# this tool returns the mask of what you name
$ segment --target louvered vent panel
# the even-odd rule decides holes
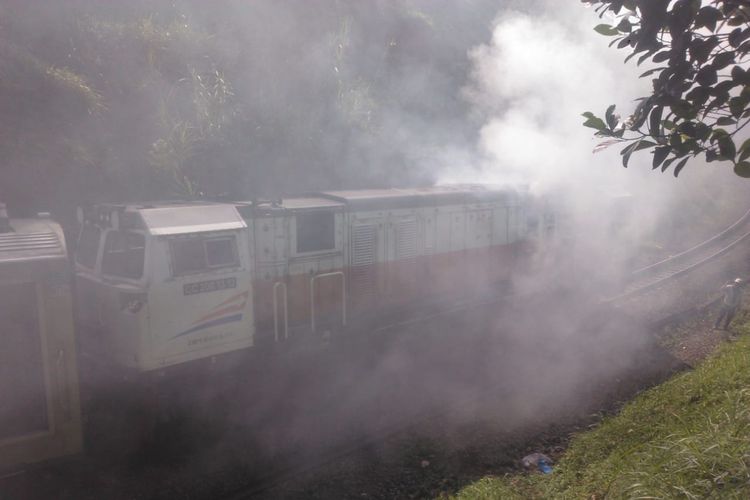
[[[54,250],[61,250],[60,242],[56,234],[52,232],[38,233],[24,233],[18,234],[14,233],[4,234],[0,235],[0,253],[9,252],[38,252]]]
[[[396,258],[399,260],[406,260],[416,258],[417,255],[416,220],[410,220],[398,221],[396,228]]]
[[[351,272],[352,286],[352,291],[356,296],[365,297],[371,297],[375,292],[375,273],[377,238],[377,229],[375,225],[359,225],[352,228],[352,268]]]

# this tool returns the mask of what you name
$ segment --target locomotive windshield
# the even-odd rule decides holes
[[[195,273],[225,267],[238,266],[238,259],[235,236],[224,236],[223,237],[203,238],[175,239],[171,241],[171,248],[173,271],[175,276]]]
[[[140,279],[143,275],[145,252],[145,236],[139,233],[120,231],[110,231],[106,237],[102,262],[102,272],[107,275],[131,279]]]

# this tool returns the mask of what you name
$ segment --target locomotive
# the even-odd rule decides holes
[[[470,185],[404,189],[328,191],[278,199],[229,202],[189,201],[95,205],[78,210],[80,229],[72,272],[61,227],[47,218],[9,221],[0,209],[0,316],[3,320],[3,339],[16,348],[0,352],[0,398],[0,431],[0,469],[82,451],[81,399],[89,427],[96,427],[97,411],[92,409],[91,382],[100,384],[101,393],[125,407],[144,400],[123,397],[113,379],[136,381],[134,392],[147,395],[144,407],[153,406],[153,386],[164,387],[167,373],[178,387],[205,374],[249,365],[274,349],[382,326],[387,318],[406,317],[424,305],[447,304],[510,292],[513,278],[529,267],[531,254],[555,233],[553,212],[522,189]],[[104,419],[102,435],[111,434],[111,421]]]
[[[222,355],[345,330],[352,322],[374,324],[389,312],[413,308],[419,303],[508,291],[514,274],[524,266],[534,239],[551,231],[548,216],[543,229],[530,214],[530,196],[516,189],[479,186],[440,186],[431,188],[329,191],[270,201],[256,200],[230,203],[188,202],[96,205],[78,213],[82,227],[75,261],[80,325],[97,333],[98,355],[122,368],[141,374],[206,359],[216,362]]]

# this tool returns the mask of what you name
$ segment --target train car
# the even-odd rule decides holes
[[[513,189],[472,186],[447,186],[418,189],[395,189],[323,192],[271,201],[202,203],[100,205],[81,214],[82,228],[76,264],[81,322],[98,331],[99,350],[119,365],[145,372],[262,346],[344,330],[353,323],[372,322],[396,312],[416,308],[420,303],[458,299],[507,291],[528,250],[526,196]]]
[[[46,218],[8,220],[4,207],[0,204],[0,336],[3,344],[0,348],[0,468],[11,468],[80,452],[82,448],[82,436],[72,302],[71,275],[63,233],[59,225]]]

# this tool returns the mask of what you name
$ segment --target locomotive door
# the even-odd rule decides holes
[[[349,263],[350,297],[352,308],[363,312],[372,307],[376,306],[380,298],[380,292],[383,288],[383,277],[382,268],[385,260],[384,251],[384,225],[382,219],[378,218],[361,220],[354,220],[351,226]]]
[[[35,283],[23,283],[11,285],[0,284],[0,318],[2,318],[3,347],[0,351],[0,442],[7,439],[23,437],[42,432],[50,432],[52,425],[50,418],[50,398],[44,352],[46,340],[40,327],[40,315]]]
[[[419,253],[418,242],[418,222],[415,214],[391,216],[388,224],[386,280],[385,285],[386,295],[392,303],[402,303],[418,297],[418,286],[417,257]]]

